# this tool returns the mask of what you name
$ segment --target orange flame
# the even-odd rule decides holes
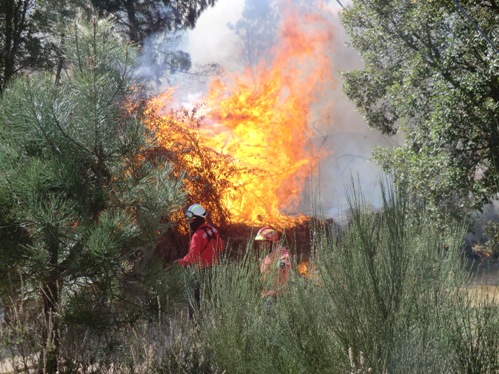
[[[186,113],[181,121],[171,113],[162,116],[158,115],[168,102],[169,93],[157,97],[149,102],[150,113],[156,113],[156,119],[149,124],[155,129],[159,142],[169,151],[192,155],[185,167],[187,173],[204,170],[203,162],[209,149],[221,157],[213,157],[206,166],[213,174],[213,181],[220,180],[216,173],[224,173],[224,182],[215,187],[215,192],[219,194],[221,208],[228,213],[228,221],[249,224],[284,226],[301,220],[300,216],[291,216],[298,203],[307,180],[313,173],[320,154],[314,155],[310,139],[312,135],[311,124],[329,121],[319,110],[330,110],[322,104],[324,90],[333,85],[331,60],[327,53],[333,41],[333,27],[325,16],[317,14],[301,14],[296,11],[288,11],[282,25],[280,42],[273,52],[273,61],[266,67],[262,62],[256,70],[260,73],[254,79],[254,69],[248,67],[242,74],[215,80],[211,82],[206,100],[208,111],[203,121],[194,119]],[[191,152],[193,141],[201,155],[196,158]],[[203,204],[203,196],[193,196],[197,201]]]

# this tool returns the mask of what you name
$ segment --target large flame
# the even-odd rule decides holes
[[[274,49],[272,62],[266,65],[262,62],[256,69],[258,73],[255,80],[255,67],[249,67],[242,73],[212,81],[205,102],[207,111],[203,119],[181,110],[174,111],[164,114],[164,109],[171,105],[169,93],[160,95],[149,101],[149,112],[150,126],[156,132],[158,140],[167,151],[175,153],[174,160],[183,159],[184,171],[192,177],[187,179],[187,188],[193,199],[202,204],[206,196],[194,196],[201,193],[193,184],[196,179],[195,174],[210,173],[209,181],[213,183],[211,194],[216,194],[220,207],[227,215],[229,221],[249,224],[283,226],[301,219],[296,209],[307,180],[314,172],[316,163],[321,155],[316,153],[311,145],[312,125],[327,120],[319,111],[324,108],[324,90],[333,86],[331,59],[328,52],[333,43],[333,26],[325,16],[288,10],[282,24],[279,43]]]

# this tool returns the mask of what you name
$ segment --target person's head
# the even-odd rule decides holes
[[[185,217],[188,223],[191,230],[191,231],[195,231],[198,227],[206,221],[207,212],[206,211],[200,204],[194,204],[189,207],[185,213]]]
[[[277,243],[279,239],[278,236],[277,232],[273,229],[269,227],[262,227],[257,233],[254,240],[258,244],[259,248],[271,250],[273,244]]]

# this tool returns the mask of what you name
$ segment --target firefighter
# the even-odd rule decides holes
[[[207,212],[200,204],[192,204],[185,213],[185,217],[189,225],[190,235],[190,240],[187,254],[176,262],[178,265],[183,266],[197,265],[201,268],[210,267],[217,262],[220,254],[225,247],[217,229],[206,222]]]
[[[199,309],[200,305],[201,282],[208,277],[208,274],[212,266],[217,263],[224,248],[224,244],[217,229],[206,222],[207,212],[200,204],[194,204],[189,207],[185,213],[185,217],[189,225],[190,237],[188,252],[184,257],[175,261],[179,266],[186,267],[195,267],[199,269],[198,278],[194,283],[190,293],[189,298],[194,300],[195,304]],[[194,308],[192,300],[189,301],[189,315],[192,319],[194,312]]]
[[[285,290],[285,286],[290,274],[291,266],[289,251],[279,243],[278,233],[270,227],[262,227],[258,232],[255,238],[255,242],[259,245],[259,250],[266,254],[260,265],[260,269],[264,286],[261,297],[267,299],[267,302],[271,302],[279,296],[283,294]]]

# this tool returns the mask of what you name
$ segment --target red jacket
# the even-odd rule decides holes
[[[189,245],[188,253],[181,259],[177,261],[177,264],[181,266],[187,266],[197,264],[201,267],[205,267],[212,266],[218,259],[224,248],[224,244],[216,228],[204,222],[192,235]]]

